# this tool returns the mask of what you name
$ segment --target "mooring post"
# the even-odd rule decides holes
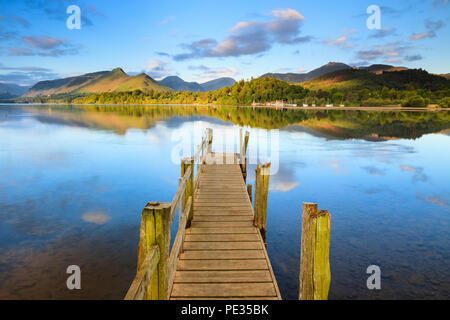
[[[252,186],[251,184],[247,184],[247,192],[250,200],[250,204],[252,201]]]
[[[213,133],[213,129],[211,128],[207,128],[207,149],[206,149],[208,153],[211,153],[212,151],[212,147]]]
[[[247,131],[245,132],[244,145],[244,152],[246,156],[247,154],[247,150],[249,139],[249,135],[250,135],[249,131]]]
[[[182,212],[184,211],[186,204],[188,201],[189,197],[193,197],[193,182],[194,174],[193,176],[194,170],[194,159],[193,157],[189,157],[187,158],[183,158],[181,161],[181,177],[184,177],[185,173],[188,169],[190,166],[191,170],[191,173],[188,181],[186,187],[185,191],[182,198]],[[187,225],[189,228],[193,215],[193,201],[191,201],[191,207],[187,221]]]
[[[299,300],[327,300],[331,277],[329,258],[330,230],[330,214],[325,210],[318,211],[317,204],[309,203],[303,203],[302,215],[301,246],[300,271],[299,282]]]
[[[264,239],[265,238],[266,228],[267,205],[270,169],[270,163],[267,163],[262,166],[258,164],[255,170],[255,185],[254,208],[254,224],[260,231]]]
[[[240,130],[240,150],[239,154],[241,171],[243,176],[244,182],[246,182],[247,172],[247,149],[249,138],[249,132],[247,131],[246,130],[245,135],[243,138],[242,127]]]
[[[167,279],[167,262],[169,254],[170,236],[170,215],[171,203],[149,202],[143,210],[141,215],[140,238],[138,249],[138,270],[144,261],[146,256],[153,245],[158,245],[160,252],[160,258],[154,275],[149,285],[145,291],[144,299],[151,300],[167,300],[167,290],[168,286]]]

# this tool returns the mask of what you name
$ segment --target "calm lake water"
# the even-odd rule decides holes
[[[174,151],[180,143],[180,137],[190,137],[194,144],[198,144],[203,128],[214,128],[213,150],[220,151],[236,141],[240,126],[250,131],[250,149],[264,142],[267,135],[279,150],[271,167],[278,167],[277,173],[270,178],[267,230],[268,251],[283,299],[297,299],[302,202],[314,202],[331,213],[331,240],[330,255],[332,279],[330,299],[450,299],[450,112],[281,111],[265,109],[221,107],[215,108],[184,106],[105,106],[101,107],[27,106],[2,106],[0,112],[0,299],[48,299],[69,298],[122,299],[135,275],[141,210],[148,201],[170,201],[177,188],[180,167]],[[82,290],[69,291],[66,287],[66,267],[73,264],[80,265],[82,272]],[[366,268],[373,264],[380,266],[382,288],[378,291],[368,290]],[[248,184],[254,182],[254,163],[249,168]]]

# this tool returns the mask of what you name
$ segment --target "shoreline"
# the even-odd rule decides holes
[[[404,107],[398,106],[392,107],[388,106],[384,107],[343,107],[339,107],[335,106],[331,107],[320,106],[312,107],[274,106],[256,105],[258,106],[246,105],[232,105],[210,104],[138,104],[108,104],[104,103],[100,104],[66,103],[4,103],[0,102],[0,106],[28,105],[31,106],[49,106],[53,105],[64,106],[178,106],[211,107],[226,107],[260,108],[272,109],[281,111],[292,110],[298,111],[301,110],[337,110],[352,111],[350,110],[359,111],[428,111],[432,112],[443,111],[450,111],[450,108],[432,107],[433,108],[425,107]]]

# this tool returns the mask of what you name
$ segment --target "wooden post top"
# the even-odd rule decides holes
[[[171,204],[172,203],[166,203],[154,201],[152,202],[148,202],[144,209],[165,209],[170,208]]]
[[[270,175],[270,167],[271,163],[270,162],[263,164],[262,167],[259,163],[255,169],[255,173],[257,174],[266,175]]]
[[[317,217],[325,215],[329,215],[329,212],[326,210],[318,210],[318,205],[314,203],[303,203],[303,210],[313,217]]]
[[[184,157],[186,158],[182,158],[181,161],[186,164],[190,164],[194,159],[194,157]]]

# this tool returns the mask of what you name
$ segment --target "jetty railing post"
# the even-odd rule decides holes
[[[193,196],[193,192],[194,184],[193,186],[194,172],[194,159],[193,157],[189,157],[187,158],[183,158],[181,161],[181,177],[184,177],[185,173],[188,169],[190,166],[191,168],[191,173],[188,181],[186,187],[182,200],[182,205],[181,212],[183,212],[188,201],[189,197],[195,198]],[[193,201],[191,201],[191,208],[187,221],[187,226],[189,226],[193,216]]]
[[[252,201],[252,186],[251,184],[247,184],[247,192],[250,200],[250,204]]]
[[[141,217],[140,236],[140,240],[138,248],[138,270],[144,261],[146,256],[153,245],[158,245],[160,252],[160,258],[154,275],[149,285],[145,291],[144,299],[153,300],[167,300],[167,290],[168,286],[167,279],[167,264],[169,255],[170,237],[170,215],[171,203],[149,202],[143,210]]]
[[[212,147],[213,133],[213,129],[211,128],[207,128],[207,149],[206,147],[207,153],[211,153],[212,151]]]
[[[266,227],[267,205],[268,193],[270,170],[270,163],[267,163],[262,166],[258,164],[255,170],[255,184],[254,207],[254,224],[260,231],[265,240]]]
[[[243,145],[244,151],[244,180],[246,183],[247,171],[247,159],[248,161],[247,154],[247,150],[249,138],[249,134],[251,134],[247,131],[246,131],[244,139],[244,147]]]
[[[247,172],[247,149],[249,138],[249,134],[251,134],[247,131],[246,130],[244,138],[243,136],[243,132],[241,127],[240,132],[240,147],[239,154],[241,171],[244,179],[244,182],[246,182]]]
[[[245,155],[247,154],[247,150],[249,139],[249,135],[251,134],[247,131],[245,132],[244,145],[244,151]]]
[[[330,214],[325,210],[318,211],[317,204],[309,203],[303,203],[302,215],[301,246],[300,271],[299,282],[299,300],[327,300],[331,277],[329,258],[330,230]]]

